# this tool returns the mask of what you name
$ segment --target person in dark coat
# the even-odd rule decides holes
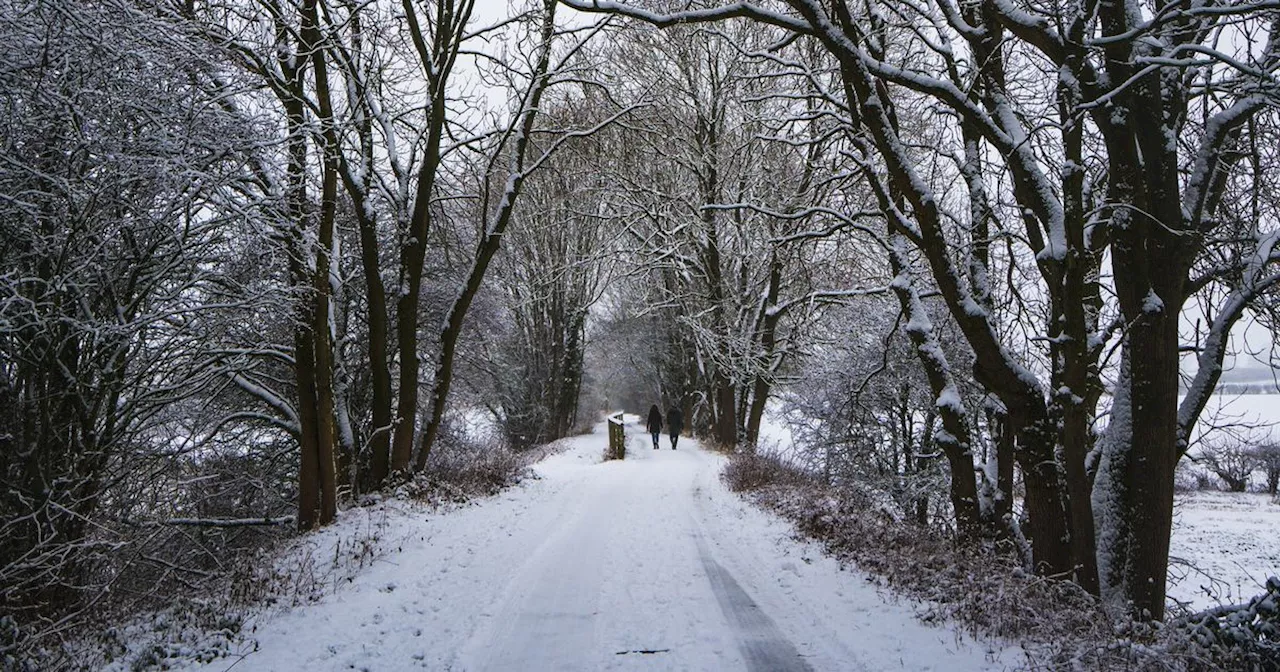
[[[663,420],[658,405],[652,405],[647,418],[647,429],[652,436],[654,449],[659,449],[659,437],[661,432]]]
[[[683,428],[683,416],[682,412],[678,406],[674,406],[668,410],[667,417],[667,426],[672,450],[676,449],[679,436]]]

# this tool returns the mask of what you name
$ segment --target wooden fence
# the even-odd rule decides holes
[[[607,455],[607,459],[625,459],[625,438],[623,414],[622,411],[608,417],[608,427],[609,447]]]

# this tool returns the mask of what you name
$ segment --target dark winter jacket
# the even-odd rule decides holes
[[[668,432],[673,435],[679,434],[683,429],[683,415],[681,411],[678,407],[674,407],[668,410],[667,419]]]
[[[649,413],[647,421],[647,429],[650,434],[657,434],[661,432],[663,421],[662,416],[657,406],[653,405]]]

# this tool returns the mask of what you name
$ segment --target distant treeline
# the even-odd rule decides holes
[[[1280,386],[1273,382],[1257,382],[1251,383],[1219,384],[1215,393],[1222,395],[1267,395],[1280,394]]]

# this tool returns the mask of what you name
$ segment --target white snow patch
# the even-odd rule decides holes
[[[1164,302],[1153,290],[1149,290],[1143,300],[1142,307],[1143,312],[1149,314],[1158,314],[1164,311]]]
[[[1170,550],[1170,580],[1167,593],[1170,599],[1187,603],[1196,611],[1223,603],[1239,603],[1262,592],[1267,576],[1280,576],[1280,502],[1264,493],[1191,492],[1178,494],[1175,499],[1175,513]]]

